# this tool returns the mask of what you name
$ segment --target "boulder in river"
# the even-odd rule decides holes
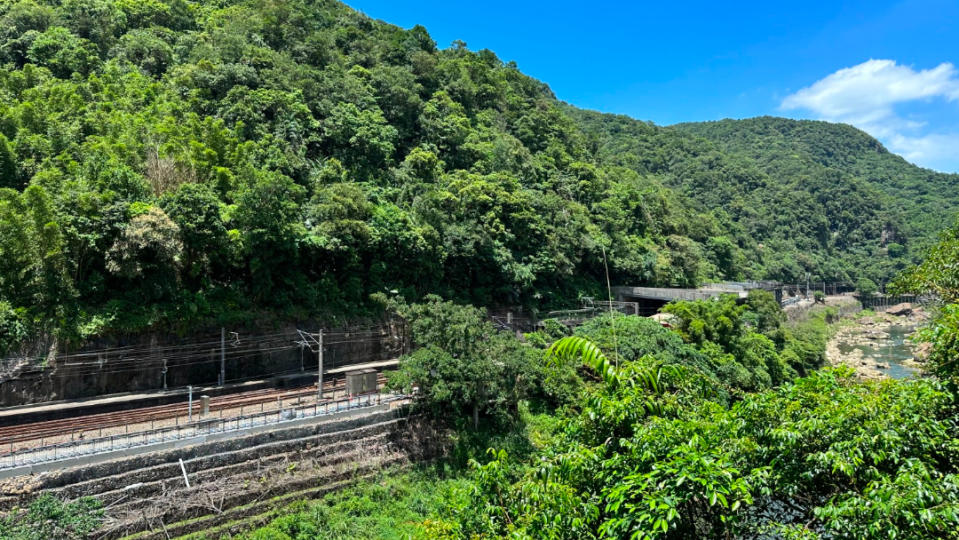
[[[886,313],[896,316],[908,316],[912,314],[914,308],[912,304],[908,302],[904,302],[893,306],[886,310]]]

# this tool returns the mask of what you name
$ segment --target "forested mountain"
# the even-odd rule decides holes
[[[959,175],[938,173],[918,167],[887,151],[876,139],[848,125],[767,117],[744,120],[681,124],[662,129],[627,118],[569,109],[598,143],[597,159],[663,177],[663,182],[695,203],[697,209],[708,209],[743,249],[760,245],[750,274],[785,280],[801,280],[807,271],[818,279],[855,281],[863,276],[882,283],[918,254],[954,216],[959,208]]]
[[[832,182],[848,186],[862,186],[864,196],[872,190],[871,196],[877,198],[888,228],[882,243],[916,243],[927,245],[934,241],[938,232],[950,223],[959,206],[959,174],[944,174],[912,165],[901,157],[890,152],[877,140],[852,126],[818,121],[801,121],[771,117],[762,117],[753,119],[679,124],[672,128],[714,141],[723,152],[749,158],[764,172],[792,190],[803,189]],[[856,206],[827,208],[829,222],[848,222],[855,219]],[[839,203],[848,203],[843,194],[837,194]]]
[[[0,5],[0,342],[9,344],[44,330],[75,338],[160,325],[187,328],[196,323],[277,313],[287,317],[357,315],[373,293],[395,290],[411,300],[430,292],[481,305],[558,306],[599,290],[606,260],[615,283],[690,286],[712,279],[766,278],[843,280],[866,275],[880,281],[907,256],[914,240],[946,222],[957,195],[937,186],[955,183],[955,176],[934,176],[926,199],[907,204],[884,195],[918,190],[926,174],[889,155],[879,160],[862,156],[877,149],[844,127],[820,147],[804,142],[815,134],[759,133],[725,124],[663,128],[631,119],[577,110],[558,101],[549,88],[487,50],[472,52],[461,42],[441,51],[422,26],[406,30],[371,19],[335,1],[262,0],[195,2],[184,0],[3,0]],[[805,147],[792,162],[783,148]]]

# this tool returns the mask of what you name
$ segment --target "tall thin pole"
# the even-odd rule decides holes
[[[318,335],[318,399],[323,399],[323,330],[320,328]]]
[[[612,316],[613,310],[612,303],[611,284],[609,276],[607,257],[604,246],[601,246],[604,259],[604,267],[607,284],[609,313],[610,313],[610,321],[611,329],[613,334],[614,348],[616,355],[615,364],[617,368],[619,364],[618,341],[615,326],[615,322]]]
[[[192,415],[193,393],[193,388],[191,384],[188,388],[188,422],[192,423]]]
[[[225,329],[221,326],[221,340],[220,363],[219,386],[223,386],[225,383]]]
[[[190,485],[187,474],[182,458],[180,458],[179,461],[179,465],[180,465],[184,480],[187,488],[190,489]]]

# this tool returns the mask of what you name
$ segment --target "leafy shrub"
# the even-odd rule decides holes
[[[428,296],[425,303],[398,306],[399,312],[409,321],[413,342],[420,348],[400,359],[399,369],[388,374],[389,387],[415,394],[416,404],[439,418],[454,419],[472,414],[475,429],[480,414],[502,421],[516,420],[520,400],[540,397],[556,407],[574,398],[580,385],[574,366],[545,363],[539,350],[518,340],[510,333],[498,332],[486,318],[483,310],[442,300],[435,296]]]
[[[13,511],[0,519],[0,538],[12,540],[48,540],[52,539],[73,540],[85,539],[99,527],[103,514],[100,502],[91,497],[83,497],[73,502],[64,502],[49,494],[43,494],[32,502],[25,511]]]
[[[873,295],[879,291],[878,285],[875,282],[868,278],[863,278],[856,282],[856,286],[858,293],[865,296],[869,296]]]
[[[468,505],[482,512],[461,519],[465,533],[494,536],[512,534],[533,538],[636,537],[644,538],[747,537],[772,530],[808,531],[837,538],[952,537],[959,524],[957,478],[959,452],[952,435],[958,427],[951,395],[934,382],[923,380],[859,384],[848,371],[825,371],[776,389],[748,395],[728,409],[696,398],[696,386],[683,384],[683,378],[666,377],[654,386],[645,378],[603,389],[585,397],[581,414],[570,419],[563,437],[544,453],[546,457],[527,466],[498,451],[488,462],[474,464],[475,498]],[[655,406],[636,407],[652,399]],[[544,526],[551,519],[561,527]]]

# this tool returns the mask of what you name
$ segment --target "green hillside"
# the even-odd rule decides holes
[[[716,144],[725,153],[749,157],[765,173],[794,189],[800,189],[807,181],[834,176],[844,183],[863,183],[878,192],[891,227],[886,234],[885,242],[929,245],[935,238],[937,233],[951,223],[959,207],[959,174],[946,174],[919,167],[890,152],[877,140],[852,126],[818,121],[801,121],[771,117],[751,118],[753,119],[681,124],[672,127],[679,131],[708,139]]]
[[[850,280],[865,276],[882,282],[909,258],[911,246],[947,221],[929,208],[955,208],[954,194],[933,185],[924,199],[888,201],[884,193],[918,191],[922,176],[901,177],[891,170],[914,170],[894,156],[873,161],[877,149],[855,137],[834,137],[841,159],[788,161],[781,153],[797,136],[788,134],[714,138],[707,127],[661,128],[631,119],[577,110],[558,101],[548,87],[486,50],[474,52],[461,43],[440,50],[422,26],[406,30],[367,17],[335,1],[26,0],[0,2],[0,320],[8,344],[45,330],[73,339],[158,326],[184,330],[208,322],[275,316],[349,318],[372,310],[369,294],[394,290],[412,300],[431,292],[479,305],[561,306],[603,289],[605,259],[615,283],[693,286],[708,280],[749,278]],[[935,176],[944,186],[956,176]],[[770,142],[750,153],[759,138]]]

